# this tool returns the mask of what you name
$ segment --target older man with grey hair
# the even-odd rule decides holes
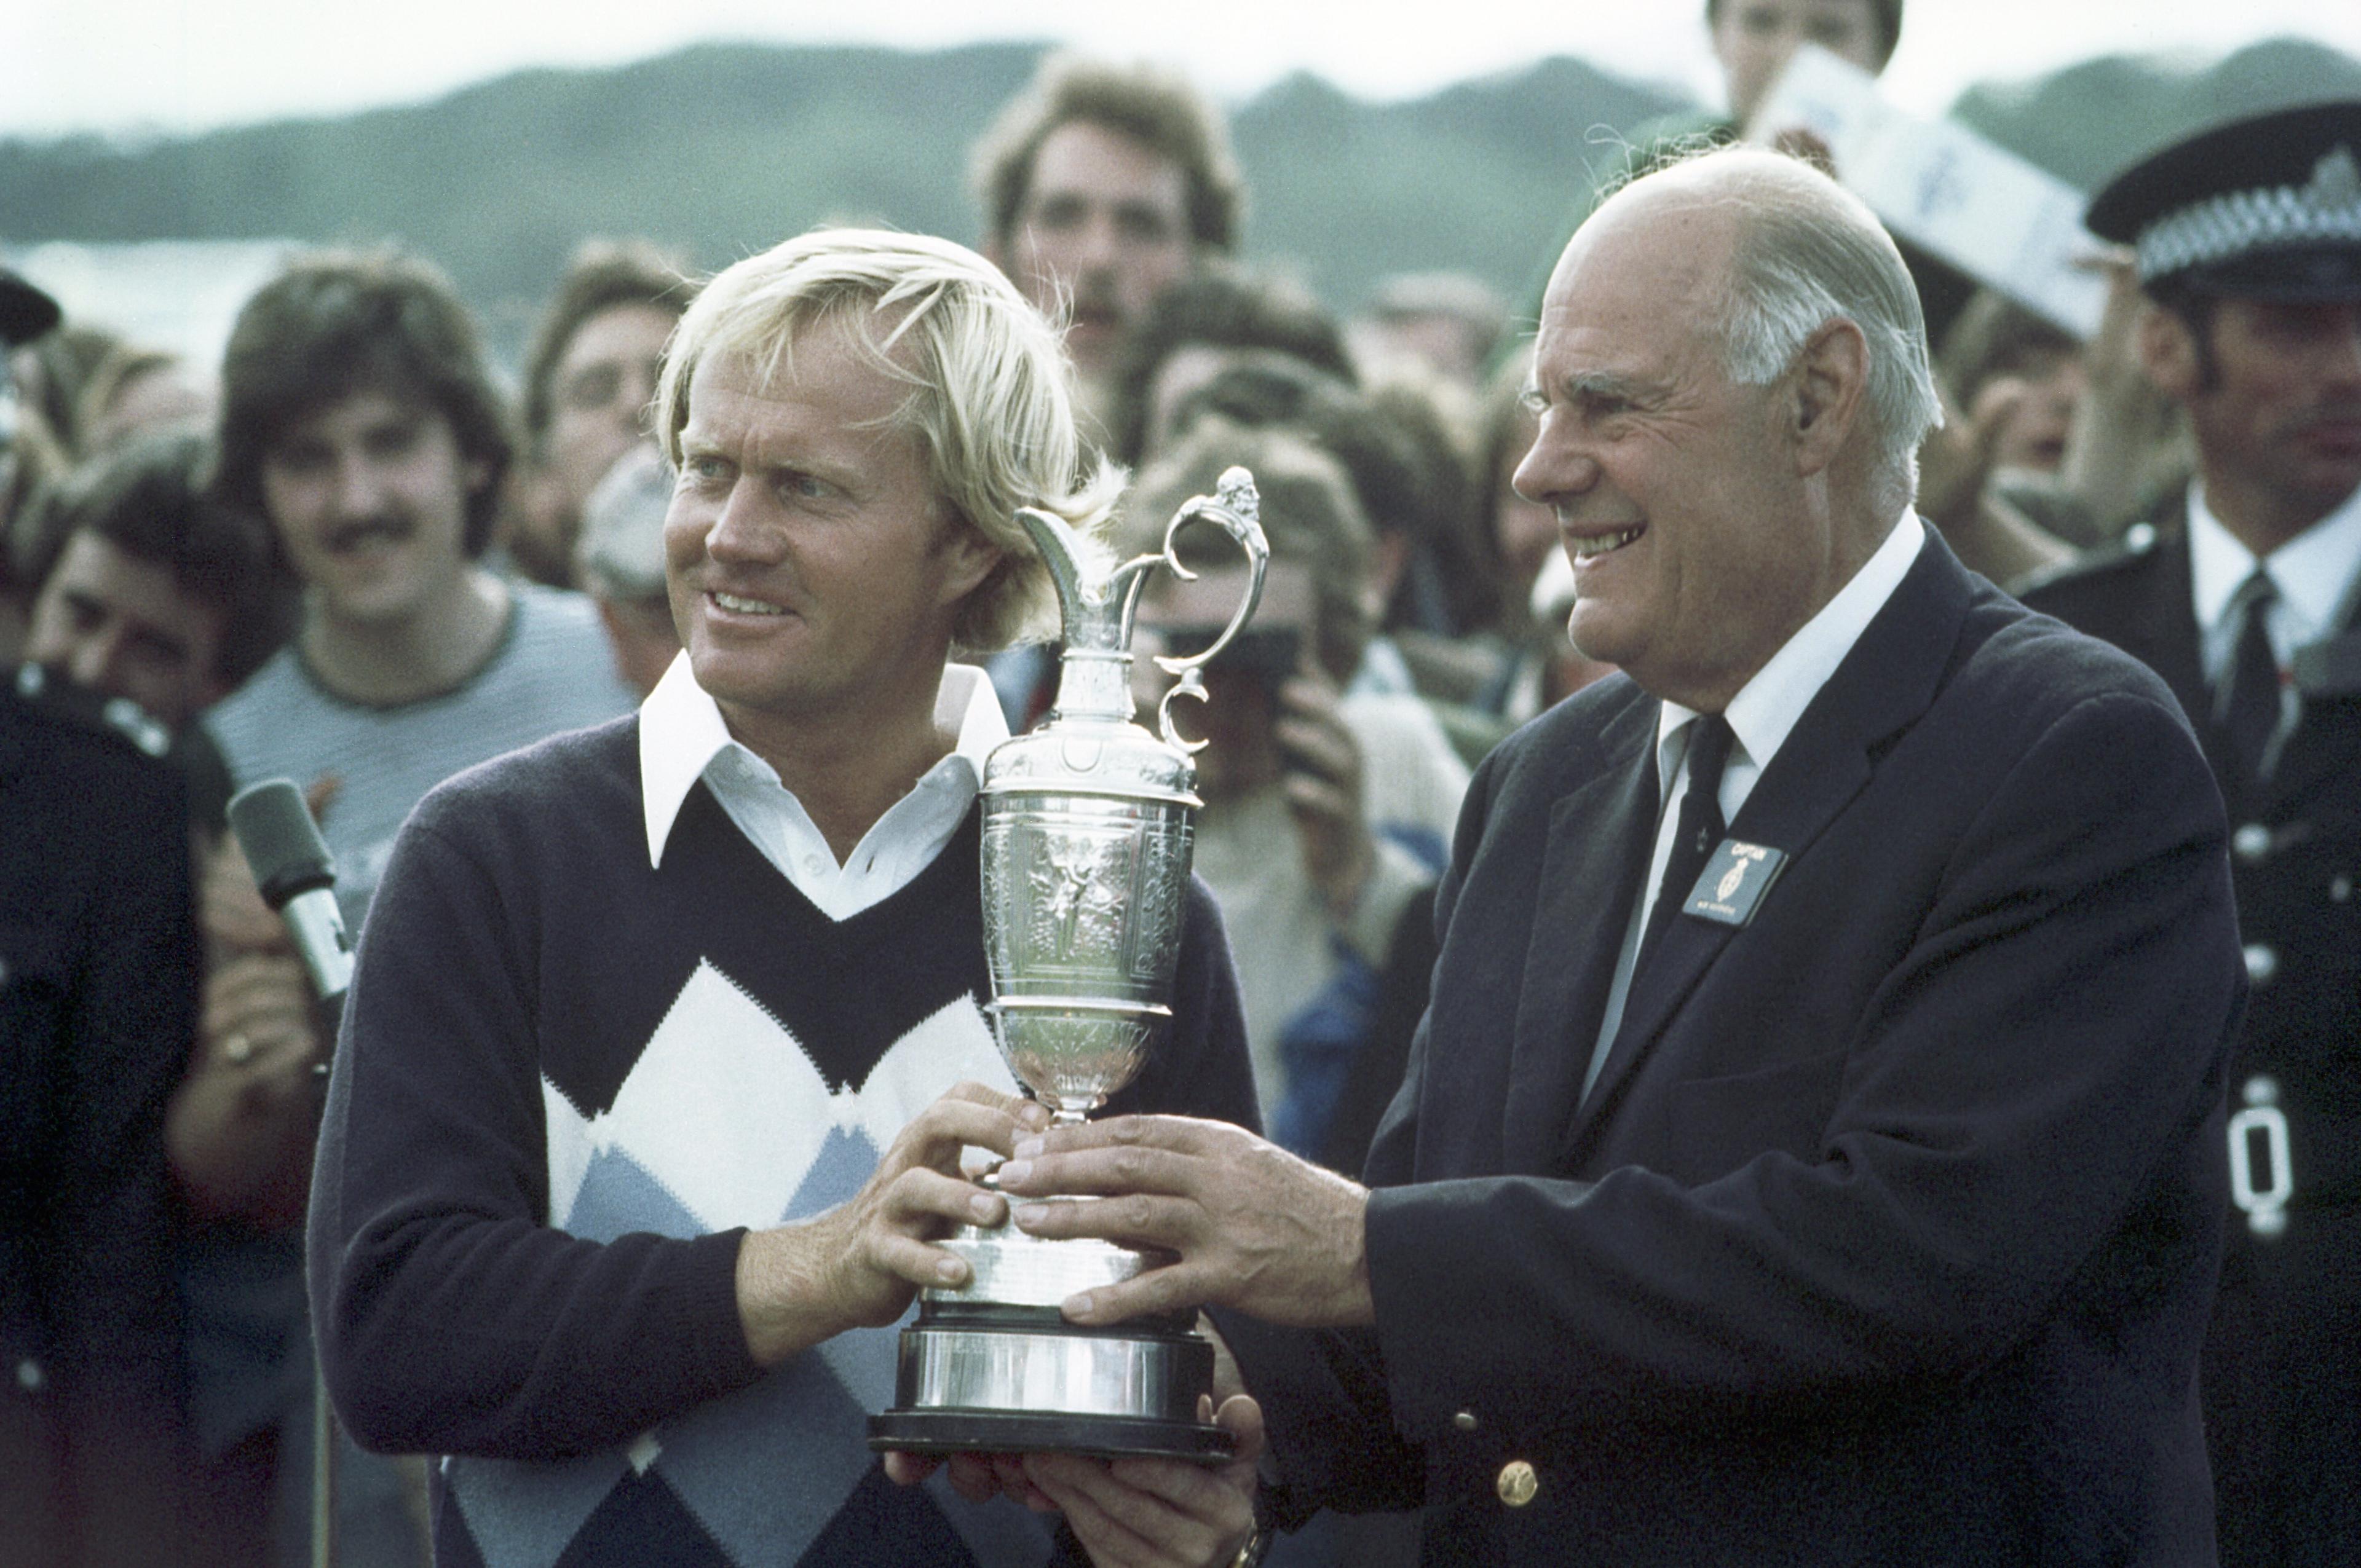
[[[2209,1563],[2213,1550],[2207,1471],[2193,1377],[2219,1242],[2223,1071],[2242,986],[2217,795],[2169,692],[2131,659],[2029,613],[1962,567],[1910,509],[1913,452],[1935,411],[1917,302],[1899,258],[1868,211],[1816,171],[1770,152],[1728,149],[1642,178],[1603,204],[1567,246],[1545,298],[1532,387],[1541,425],[1516,483],[1554,510],[1576,576],[1573,641],[1620,668],[1504,742],[1474,780],[1436,910],[1442,956],[1410,1067],[1358,1184],[1312,1168],[1238,1131],[1171,1117],[1110,1121],[1022,1140],[1002,1176],[1027,1229],[1164,1245],[1176,1263],[1065,1306],[1090,1325],[1178,1301],[1210,1301],[1271,1427],[1280,1520],[1310,1506],[1422,1506],[1432,1563]]]
[[[667,587],[684,650],[635,715],[509,755],[430,794],[398,839],[362,939],[322,1134],[309,1235],[323,1374],[351,1431],[371,1447],[438,1453],[437,1562],[494,1568],[564,1563],[1022,1565],[1089,1553],[1100,1563],[1224,1563],[1247,1535],[1259,1417],[1243,1398],[1219,1413],[1240,1444],[1228,1468],[1048,1456],[998,1474],[1072,1525],[1065,1539],[991,1488],[994,1472],[890,1480],[865,1448],[866,1417],[892,1396],[895,1323],[921,1285],[961,1282],[968,1266],[932,1243],[961,1221],[997,1221],[1004,1201],[961,1176],[963,1148],[1007,1149],[1047,1113],[1019,1097],[985,1023],[977,799],[983,758],[1007,732],[982,673],[949,656],[1027,634],[1054,598],[1045,563],[1017,543],[1016,507],[1046,508],[1088,533],[1104,522],[1111,484],[1075,436],[1066,364],[1049,324],[979,255],[927,236],[822,230],[738,263],[707,286],[666,351],[656,427],[677,477],[664,527]],[[1225,941],[1202,885],[1186,905],[1167,1047],[1124,1094],[1137,1105],[1254,1123],[1253,1091]]]

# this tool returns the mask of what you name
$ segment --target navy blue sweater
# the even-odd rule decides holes
[[[1039,1523],[1008,1503],[966,1505],[939,1481],[906,1492],[887,1484],[862,1443],[867,1414],[891,1401],[894,1329],[853,1330],[766,1373],[750,1359],[737,1310],[733,1269],[743,1231],[815,1215],[855,1192],[899,1126],[961,1077],[1010,1085],[985,1024],[976,816],[909,886],[840,924],[819,912],[748,842],[700,784],[676,820],[660,870],[649,866],[633,718],[550,740],[464,773],[427,796],[403,830],[371,910],[328,1099],[311,1214],[312,1286],[324,1371],[341,1415],[366,1445],[443,1453],[434,1531],[441,1563],[1040,1563],[1049,1551]],[[1211,897],[1191,887],[1171,1030],[1142,1077],[1109,1106],[1255,1121],[1251,1080],[1229,956]]]

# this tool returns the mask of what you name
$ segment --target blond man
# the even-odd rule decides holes
[[[1006,732],[982,674],[950,658],[1041,630],[1052,599],[1045,569],[1012,525],[1024,504],[1101,527],[1113,485],[1075,440],[1066,367],[1051,327],[980,256],[939,239],[843,230],[806,235],[719,274],[684,319],[661,373],[656,430],[678,478],[664,529],[669,594],[685,651],[635,716],[517,753],[435,792],[405,829],[371,913],[324,1124],[310,1241],[323,1362],[341,1414],[368,1444],[438,1453],[438,1560],[500,1565],[561,1558],[728,1563],[1217,1560],[1250,1531],[1251,1464],[1223,1473],[1051,1460],[1001,1469],[1037,1508],[1062,1508],[1070,1530],[1005,1498],[962,1497],[948,1475],[897,1487],[864,1449],[865,1416],[890,1399],[895,1325],[919,1286],[964,1277],[932,1237],[1005,1205],[959,1174],[963,1146],[1005,1151],[1044,1115],[1018,1096],[984,1024],[976,797],[983,757]],[[1202,889],[1187,913],[1171,1046],[1126,1098],[1250,1124],[1253,1095],[1224,940]],[[1250,1459],[1259,1419],[1243,1398],[1229,1412]]]

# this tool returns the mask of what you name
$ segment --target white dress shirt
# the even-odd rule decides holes
[[[1734,696],[1723,712],[1734,737],[1717,795],[1725,822],[1733,822],[1752,789],[1810,703],[1897,587],[1925,544],[1926,529],[1913,512],[1905,511],[1868,561]],[[1586,1099],[1605,1064],[1624,1014],[1640,947],[1672,850],[1678,813],[1668,807],[1686,790],[1688,745],[1698,713],[1666,700],[1661,704],[1656,754],[1659,802],[1657,834],[1645,882],[1628,925],[1583,1087]]]
[[[2361,590],[2361,488],[2326,516],[2265,557],[2257,558],[2209,509],[2200,482],[2192,482],[2188,497],[2192,603],[2206,680],[2218,690],[2232,663],[2241,627],[2227,615],[2239,586],[2259,567],[2278,590],[2264,623],[2278,664],[2283,674],[2291,665],[2295,650],[2333,632],[2349,614],[2351,595]],[[2291,730],[2300,709],[2300,695],[2283,679],[2279,736]]]
[[[660,865],[670,832],[689,791],[701,777],[741,832],[820,911],[840,922],[884,900],[914,880],[941,852],[977,797],[986,757],[1010,733],[988,677],[978,667],[947,664],[936,701],[935,723],[956,733],[956,745],[873,824],[840,865],[804,806],[768,763],[731,736],[716,702],[697,684],[685,653],[676,659],[640,708],[640,764],[651,866]]]

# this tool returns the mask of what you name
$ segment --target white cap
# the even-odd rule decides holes
[[[615,461],[586,501],[577,552],[577,573],[586,589],[601,598],[619,600],[655,598],[666,593],[663,527],[673,493],[673,477],[660,452],[652,444],[633,446]]]

